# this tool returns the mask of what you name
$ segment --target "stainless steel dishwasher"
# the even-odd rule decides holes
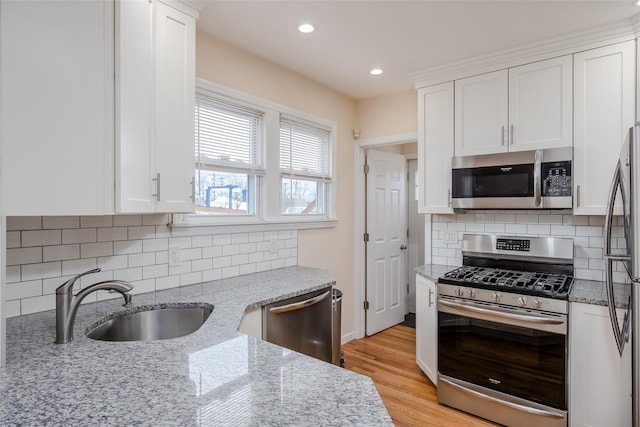
[[[322,290],[309,293],[263,306],[263,338],[267,341],[298,352],[332,363],[332,288],[327,288]]]

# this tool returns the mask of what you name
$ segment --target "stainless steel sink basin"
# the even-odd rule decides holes
[[[86,336],[95,340],[110,341],[149,341],[176,338],[188,335],[198,330],[207,319],[213,310],[213,305],[202,303],[175,303],[150,306],[143,306],[110,315],[91,325],[85,332]]]

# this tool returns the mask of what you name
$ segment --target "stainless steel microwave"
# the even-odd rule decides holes
[[[452,182],[451,203],[453,208],[466,209],[561,209],[572,208],[572,147],[560,148],[457,157],[452,158]]]

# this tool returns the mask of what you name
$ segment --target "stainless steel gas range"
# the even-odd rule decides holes
[[[476,235],[465,235],[462,244],[463,266],[446,274],[438,280],[438,402],[508,426],[567,426],[567,413],[568,295],[573,283],[573,239]]]

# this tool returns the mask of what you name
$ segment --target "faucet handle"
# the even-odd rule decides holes
[[[94,269],[83,272],[74,276],[68,280],[56,289],[56,294],[63,294],[67,293],[71,291],[73,286],[78,279],[82,276],[102,271],[100,267]]]

